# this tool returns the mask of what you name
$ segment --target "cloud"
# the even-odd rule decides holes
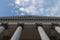
[[[28,7],[24,8],[24,7],[19,7],[19,6],[22,6],[20,5],[21,4],[21,0],[16,0],[16,2],[15,3],[18,7],[17,8],[19,8],[19,10],[27,13],[27,15],[39,15],[40,13],[39,13],[39,10],[42,14],[44,9],[43,8],[40,8],[38,9],[38,7],[37,8],[35,6],[37,6],[38,3],[39,3],[40,7],[43,7],[44,0],[31,0],[31,2],[30,3],[31,5],[29,5]],[[28,0],[24,0],[22,3],[26,3],[26,4],[29,2]],[[37,2],[36,2],[37,1]],[[32,3],[32,4],[31,3]],[[19,6],[18,5],[19,5]]]
[[[18,5],[20,5],[20,0],[16,0],[15,3]]]
[[[26,9],[24,8],[19,8],[19,10],[24,12]]]
[[[22,15],[26,15],[23,13],[19,14]]]
[[[57,3],[55,4],[55,6],[52,7],[50,7],[46,9],[46,15],[49,15],[49,16],[58,16],[59,14],[58,14],[58,11],[60,11],[60,0],[57,0]],[[55,14],[58,14],[58,15]],[[60,12],[59,12],[60,13]]]
[[[20,12],[20,15],[26,15],[24,14],[30,15],[38,15],[49,16],[58,16],[60,12],[60,0],[56,0],[58,1],[54,0],[54,1],[50,0],[46,1],[48,0],[22,0],[22,3],[21,0],[15,0],[16,9],[17,7]],[[57,1],[54,3],[52,2]],[[17,14],[19,14],[18,12]],[[49,1],[51,2],[48,2]],[[53,4],[52,5],[52,3],[53,3]],[[23,6],[22,7],[22,5],[23,5]],[[27,7],[27,5],[28,5],[28,6]],[[22,11],[22,12],[21,13],[21,11]],[[24,13],[24,12],[25,12],[26,13]],[[58,15],[56,15],[56,14],[57,14]]]

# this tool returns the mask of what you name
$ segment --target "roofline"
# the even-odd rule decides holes
[[[54,18],[60,18],[60,17],[54,16],[34,16],[29,15],[25,16],[10,16],[0,17],[0,18],[4,18],[13,17],[43,17]]]
[[[10,20],[14,20],[12,19],[17,20],[31,20],[29,19],[33,20],[31,19],[36,20],[49,20],[56,21],[60,21],[60,17],[56,17],[50,16],[9,16],[7,17],[0,17],[0,21],[1,21],[5,20],[5,21]],[[6,20],[6,19],[7,19],[8,20]]]

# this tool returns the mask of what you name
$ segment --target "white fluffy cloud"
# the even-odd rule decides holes
[[[19,14],[22,15],[26,15],[23,13]]]
[[[58,16],[59,14],[58,14],[58,11],[60,13],[60,0],[57,0],[56,4],[54,4],[54,6],[51,6],[51,7],[47,7],[49,5],[50,6],[50,4],[46,3],[47,0],[15,0],[15,3],[18,9],[18,10],[22,11],[21,15],[25,15],[25,13],[28,15]],[[45,5],[47,5],[47,6],[46,6],[47,8],[45,8]],[[52,0],[49,0],[49,1],[52,1]],[[58,14],[58,15],[55,14]],[[51,5],[53,5],[51,4]],[[22,5],[24,5],[22,6]],[[26,12],[24,13],[24,12]],[[56,0],[55,1],[56,1]],[[46,4],[45,3],[46,3]],[[45,5],[44,4],[45,4]],[[48,4],[48,5],[47,4]]]
[[[19,10],[25,12],[29,15],[34,15],[38,14],[43,13],[44,8],[39,8],[35,6],[40,5],[40,7],[43,7],[44,0],[30,0],[29,6],[25,8],[24,7],[20,8],[19,6]],[[25,5],[28,4],[29,0],[26,0],[22,1],[22,2],[21,4],[21,0],[16,0],[16,2],[15,3],[20,6],[22,6],[20,4],[24,5],[22,4],[25,3],[27,3]],[[31,3],[33,4],[30,4]]]
[[[55,6],[52,7],[50,7],[46,9],[46,15],[49,15],[49,16],[58,16],[59,14],[58,14],[58,11],[60,11],[60,0],[57,0],[57,3],[55,4]],[[58,14],[58,15],[55,14]],[[60,13],[60,12],[59,12]]]

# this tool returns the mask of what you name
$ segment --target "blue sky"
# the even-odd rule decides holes
[[[0,17],[5,16],[15,16],[28,15],[41,16],[55,16],[60,17],[60,0],[0,0]]]

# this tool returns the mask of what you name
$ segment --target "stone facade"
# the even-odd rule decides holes
[[[0,25],[4,26],[5,28],[5,30],[1,33],[0,34],[0,39],[3,40],[10,40],[15,31],[18,26],[22,26],[23,29],[20,37],[20,40],[41,40],[41,37],[40,36],[37,28],[39,27],[37,26],[42,26],[46,33],[50,39],[51,40],[60,40],[60,35],[55,29],[54,30],[55,26],[59,26],[60,28],[60,17],[49,17],[35,16],[15,16],[13,17],[0,17]]]

